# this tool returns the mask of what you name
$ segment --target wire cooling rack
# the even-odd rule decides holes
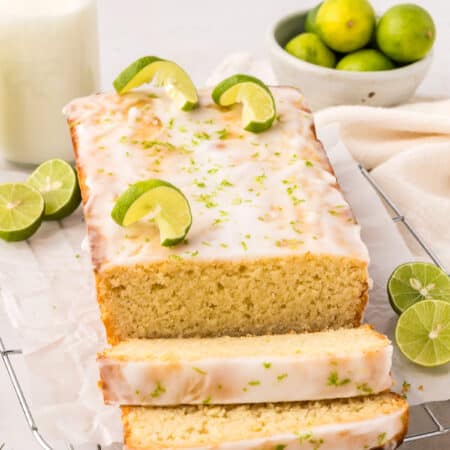
[[[429,449],[430,439],[450,433],[450,401],[426,404],[412,408],[412,417],[418,416],[419,426],[411,426],[412,429],[404,440],[405,443],[413,443],[417,441],[422,441],[425,446],[420,449]],[[33,417],[32,411],[23,391],[10,357],[23,353],[21,350],[14,350],[6,348],[0,336],[0,354],[28,426],[36,441],[44,450],[63,450],[63,448],[52,447],[40,432],[36,423]],[[378,194],[393,212],[392,220],[396,223],[401,223],[409,232],[433,262],[436,265],[445,271],[443,264],[438,257],[425,241],[417,232],[400,210],[375,181],[368,171],[359,164],[359,169],[362,174]],[[97,450],[108,450],[98,444],[94,444],[91,448]],[[66,444],[65,450],[75,450],[75,447],[71,444]],[[0,444],[0,450],[8,450],[5,444]],[[447,443],[444,447],[449,448],[450,443]],[[449,423],[444,424],[444,420]],[[414,430],[414,428],[419,428],[419,430]],[[445,449],[441,445],[440,449]]]

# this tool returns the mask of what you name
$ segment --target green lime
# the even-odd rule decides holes
[[[389,70],[395,68],[395,66],[392,61],[379,51],[374,49],[364,49],[345,55],[339,62],[335,68],[339,70],[354,71],[374,71]]]
[[[256,133],[264,131],[270,128],[276,117],[276,107],[274,99],[270,90],[263,82],[256,78],[248,75],[237,74],[220,82],[213,90],[212,95],[214,102],[220,106],[230,106],[241,102],[243,106],[242,117],[244,129]]]
[[[59,159],[54,159],[45,162],[38,167],[28,178],[27,183],[39,191],[44,199],[45,205],[44,220],[59,220],[71,214],[79,205],[81,201],[80,189],[75,171],[70,164],[63,160]]]
[[[24,183],[8,183],[0,185],[0,238],[9,241],[19,241],[27,239],[35,233],[41,224],[44,211],[44,199],[36,189]]]
[[[336,64],[336,57],[332,51],[326,46],[316,34],[310,33],[302,33],[289,41],[285,46],[285,50],[292,55],[307,62],[325,67],[334,68]]]
[[[307,32],[315,33],[317,34],[318,32],[316,23],[316,19],[317,13],[322,3],[319,3],[318,5],[309,11],[306,17],[304,26],[304,30]]]
[[[403,313],[398,320],[395,333],[397,344],[402,353],[411,361],[419,365],[427,367],[433,367],[443,365],[450,362],[450,303],[437,300],[425,300],[415,304]]]
[[[446,273],[436,266],[430,263],[418,262],[413,262],[400,265],[394,270],[389,279],[387,285],[388,294],[391,305],[396,312],[400,314],[413,304],[426,299],[432,299],[450,302],[450,279]]]
[[[370,41],[375,25],[375,14],[368,0],[325,0],[317,12],[316,21],[317,28],[320,36],[327,46],[336,51],[345,53],[354,51],[363,47]]]
[[[416,61],[423,58],[432,48],[435,38],[436,32],[434,23],[432,18],[426,10],[417,5],[411,4],[401,4],[392,7],[382,16],[378,23],[376,32],[377,44],[382,51],[393,60],[402,63],[407,63]]]
[[[117,200],[111,214],[115,222],[122,226],[127,227],[149,215],[159,228],[161,245],[166,246],[173,246],[183,241],[191,226],[192,222],[191,210],[187,199],[180,190],[168,182],[156,179],[151,179],[144,181],[138,182],[130,186]]]
[[[116,90],[119,94],[123,94],[146,83],[150,82],[154,80],[156,85],[165,87],[169,95],[174,101],[178,108],[187,111],[194,109],[198,104],[198,97],[196,89],[188,74],[179,66],[173,62],[169,61],[153,56],[146,56],[137,60],[120,73],[113,83]]]

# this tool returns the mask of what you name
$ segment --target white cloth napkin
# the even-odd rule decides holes
[[[393,108],[380,108],[364,106],[342,106],[325,109],[316,113],[315,117],[318,128],[337,121],[341,127],[340,137],[355,159],[368,169],[372,169],[372,175],[424,239],[432,247],[448,270],[450,270],[450,100],[444,100],[427,103],[419,103]],[[404,233],[408,244],[413,252],[417,254],[419,250],[408,234]]]
[[[340,138],[348,149],[355,160],[361,163],[366,169],[372,169],[372,175],[386,193],[438,256],[448,271],[450,271],[450,99],[436,102],[410,104],[394,108],[380,108],[364,106],[340,106],[325,109],[315,113],[316,125],[320,135],[321,129],[332,123],[340,123]],[[223,78],[238,71],[253,74],[270,84],[278,82],[268,62],[254,59],[247,53],[236,53],[228,56],[209,78],[208,84],[213,85]],[[412,252],[418,256],[423,255],[422,250],[404,229],[403,235]]]

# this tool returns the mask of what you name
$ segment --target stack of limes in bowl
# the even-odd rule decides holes
[[[325,0],[307,13],[304,25],[304,32],[292,38],[285,46],[285,50],[295,57],[316,65],[350,71],[371,71],[388,70],[417,61],[425,57],[432,47],[435,39],[435,26],[432,18],[426,10],[415,4],[401,4],[391,7],[378,20],[369,0]]]

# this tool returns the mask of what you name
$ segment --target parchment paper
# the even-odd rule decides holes
[[[62,222],[46,222],[29,242],[13,243],[0,242],[0,283],[2,300],[11,323],[20,333],[28,371],[27,384],[31,385],[33,410],[41,431],[50,440],[62,440],[76,444],[90,442],[105,445],[123,439],[118,408],[104,406],[96,385],[98,376],[94,355],[106,344],[95,298],[89,256],[82,248],[85,232],[81,209],[74,214]],[[369,249],[371,258],[370,273],[374,283],[365,319],[392,338],[396,317],[390,307],[385,293],[386,280],[397,265],[414,259],[402,239],[401,235],[378,197],[359,171],[346,149],[337,141],[337,129],[319,130],[346,196],[362,228],[362,236]],[[411,404],[450,398],[450,365],[436,369],[422,369],[406,361],[395,349],[393,372],[397,390],[406,393]],[[2,172],[0,182],[25,179],[25,172]]]

